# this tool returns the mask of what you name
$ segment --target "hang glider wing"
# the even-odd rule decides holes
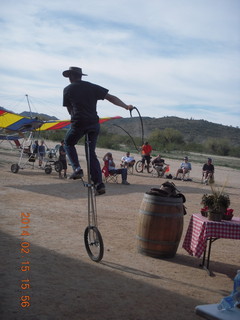
[[[0,110],[0,128],[2,128],[11,131],[20,132],[24,132],[36,130],[38,128],[42,125],[43,121],[40,120],[36,118],[33,119],[21,116],[5,110]]]
[[[38,131],[56,130],[63,129],[67,129],[70,125],[71,122],[68,120],[61,120],[63,121],[58,120],[54,121],[48,121],[43,123],[37,130]]]
[[[100,124],[106,122],[110,120],[119,119],[123,118],[120,116],[114,116],[116,117],[112,117],[100,118],[99,122]]]
[[[63,129],[67,129],[69,128],[71,123],[70,120],[57,120],[55,121],[48,121],[43,123],[37,130],[38,131],[55,130]],[[114,116],[116,117],[112,117],[100,118],[99,121],[100,124],[106,122],[110,120],[116,119],[120,119],[122,117],[118,116]]]
[[[32,118],[24,117],[20,115],[10,112],[9,111],[0,109],[0,128],[6,129],[6,130],[18,132],[35,131],[57,130],[61,129],[65,129],[69,128],[71,123],[70,120],[59,120],[43,121],[36,118]],[[119,116],[115,116],[117,117],[111,117],[101,118],[99,119],[99,123],[103,123],[110,120],[122,118]]]

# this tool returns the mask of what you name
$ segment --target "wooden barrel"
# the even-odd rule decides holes
[[[156,195],[152,195],[145,193],[140,207],[139,214],[138,229],[137,231],[138,251],[143,254],[158,258],[170,258],[175,256],[181,237],[183,229],[183,217],[184,213],[183,208],[183,202],[182,198],[168,197],[163,197]]]

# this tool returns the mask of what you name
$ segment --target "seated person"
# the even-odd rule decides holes
[[[187,155],[184,159],[184,161],[185,162],[181,163],[180,167],[177,171],[175,179],[179,178],[178,177],[178,174],[181,173],[182,173],[182,179],[183,181],[186,174],[187,173],[191,171],[192,167],[191,168],[191,164],[192,163],[188,162],[188,158]]]
[[[204,164],[202,169],[203,171],[203,175],[204,183],[208,184],[208,181],[212,181],[213,182],[214,169],[214,165],[212,163],[212,159],[210,158],[208,158],[207,163]]]
[[[115,164],[112,155],[113,154],[109,152],[105,154],[103,158],[104,163],[108,162],[108,169],[110,174],[121,174],[122,178],[122,184],[126,185],[130,185],[129,184],[127,180],[127,169],[125,168],[117,169],[115,168]]]
[[[131,167],[135,164],[135,160],[134,157],[130,156],[130,152],[128,152],[127,152],[125,157],[124,155],[121,159],[121,163],[122,162],[121,166],[125,168],[125,167],[129,168],[127,167]]]
[[[158,174],[158,177],[162,177],[165,173],[166,170],[169,165],[165,163],[165,160],[161,158],[161,157],[160,153],[154,160],[152,160],[153,167],[155,168]]]

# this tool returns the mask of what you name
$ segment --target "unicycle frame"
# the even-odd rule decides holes
[[[88,137],[88,133],[86,133],[85,136],[85,147],[87,166],[87,181],[84,185],[88,188],[88,226],[93,226],[97,227],[97,210],[96,203],[95,190],[93,182],[91,181],[90,168],[90,157],[89,144],[92,142],[90,142]]]
[[[98,262],[102,260],[104,249],[103,241],[97,225],[97,212],[95,192],[95,188],[94,184],[91,180],[90,167],[90,154],[89,145],[92,141],[89,141],[88,132],[85,135],[85,148],[87,167],[87,182],[83,182],[84,186],[88,188],[88,225],[84,233],[84,239],[86,250],[89,256],[93,261]],[[96,256],[93,252],[94,246],[99,252]]]

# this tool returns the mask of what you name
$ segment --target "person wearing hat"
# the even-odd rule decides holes
[[[88,76],[83,73],[81,68],[75,67],[69,67],[69,69],[62,72],[64,77],[69,78],[70,83],[63,91],[63,106],[66,107],[71,117],[71,127],[68,131],[65,138],[65,148],[73,169],[73,172],[69,179],[78,179],[82,178],[83,174],[78,158],[78,155],[75,146],[80,139],[87,133],[91,142],[89,145],[90,151],[90,172],[92,181],[94,182],[97,194],[101,194],[105,193],[105,186],[102,181],[102,174],[100,164],[95,152],[95,150],[100,128],[99,119],[97,112],[97,104],[98,100],[107,100],[113,104],[128,110],[133,110],[133,105],[127,105],[117,97],[108,93],[109,90],[96,84],[82,80],[82,76]]]
[[[212,163],[212,159],[210,158],[208,158],[206,163],[204,164],[202,169],[203,171],[203,179],[205,184],[208,184],[208,180],[209,181],[213,182],[214,169],[214,165]]]
[[[186,174],[191,171],[192,167],[191,168],[191,164],[192,163],[188,162],[188,157],[186,157],[188,156],[184,157],[184,162],[181,163],[180,167],[177,171],[176,176],[174,179],[178,179],[178,174],[181,173],[182,173],[182,180],[184,180]]]
[[[170,164],[166,164],[164,158],[163,160],[160,154],[158,154],[158,156],[154,159],[152,161],[153,166],[155,169],[157,173],[158,177],[163,177],[169,165]]]

